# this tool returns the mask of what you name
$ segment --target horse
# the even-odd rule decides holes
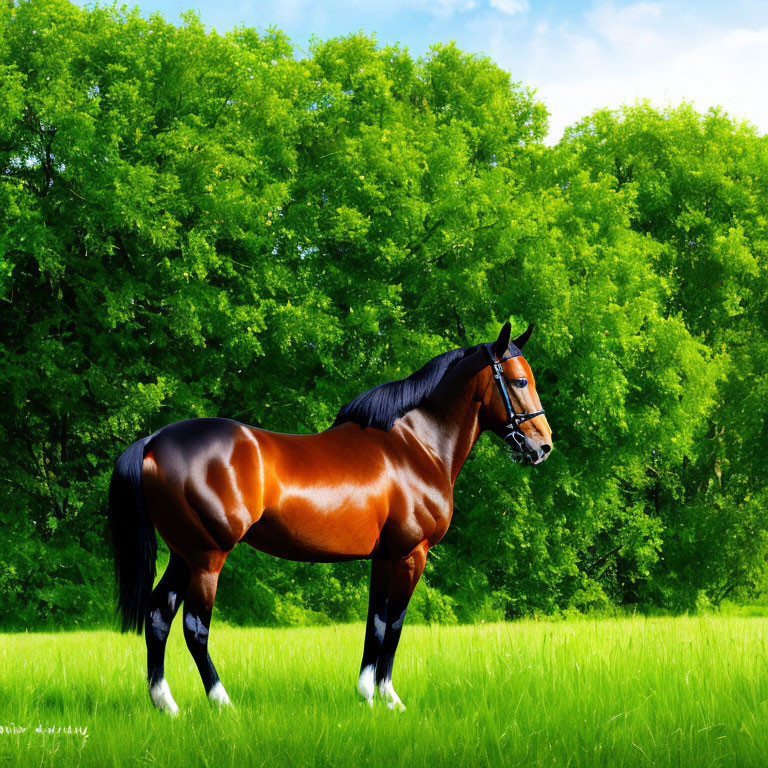
[[[184,639],[199,671],[208,699],[222,707],[231,704],[208,651],[210,625],[219,574],[229,553],[240,541],[279,558],[316,562],[371,559],[368,612],[357,692],[372,707],[376,692],[390,709],[405,709],[392,684],[393,664],[409,601],[425,567],[428,551],[444,537],[453,516],[453,483],[480,434],[488,429],[506,441],[513,459],[532,466],[546,460],[552,448],[551,432],[537,393],[533,373],[521,352],[534,326],[512,341],[510,322],[506,322],[494,342],[451,350],[435,357],[405,379],[385,383],[363,393],[341,408],[331,428],[316,434],[281,434],[222,418],[198,418],[172,423],[133,443],[118,458],[110,481],[108,514],[114,548],[117,602],[124,632],[145,633],[147,653],[147,677],[151,702],[159,709],[174,715],[179,711],[164,675],[165,648],[172,621],[183,602]],[[157,531],[171,551],[167,567],[154,590]]]

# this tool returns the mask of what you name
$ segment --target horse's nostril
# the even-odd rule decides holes
[[[544,455],[548,454],[551,450],[551,446],[547,444],[543,444],[540,449],[542,453]]]

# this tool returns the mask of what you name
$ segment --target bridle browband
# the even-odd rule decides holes
[[[505,428],[508,432],[503,438],[511,450],[511,461],[520,462],[526,458],[525,447],[525,436],[519,426],[523,423],[545,413],[544,409],[533,412],[517,413],[512,406],[502,368],[502,363],[520,355],[520,353],[502,357],[501,361],[497,360],[489,345],[485,347],[491,361],[492,375],[495,380],[505,406],[507,421]]]

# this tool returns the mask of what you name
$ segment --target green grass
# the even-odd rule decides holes
[[[218,712],[209,706],[176,623],[169,645],[166,674],[182,714],[175,720],[151,709],[144,681],[144,641],[108,632],[0,635],[0,726],[27,726],[25,734],[0,734],[0,766],[290,766],[553,766],[768,766],[768,619],[706,616],[702,618],[537,622],[459,627],[405,627],[394,682],[408,709],[404,714],[358,704],[354,689],[363,636],[362,625],[284,630],[213,627],[211,651],[235,710]],[[34,733],[36,726],[87,727],[87,736]]]

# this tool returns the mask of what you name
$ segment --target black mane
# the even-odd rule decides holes
[[[486,344],[452,350],[437,356],[406,378],[381,384],[361,394],[340,409],[332,426],[348,422],[353,422],[365,427],[371,426],[387,431],[391,429],[395,421],[409,411],[417,407],[433,392],[444,376],[456,363],[482,346],[491,346]]]

